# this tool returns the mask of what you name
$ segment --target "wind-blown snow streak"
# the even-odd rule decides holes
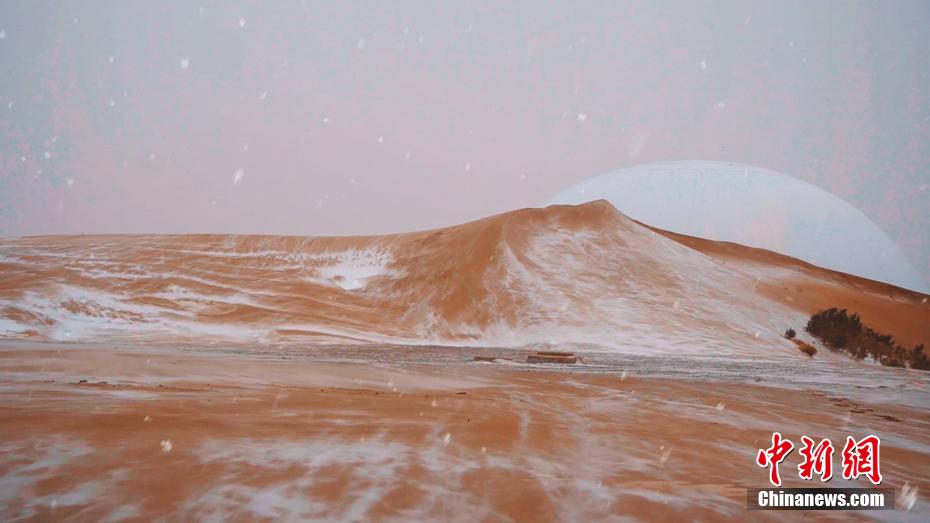
[[[815,280],[827,286],[880,284],[827,271],[764,251],[734,246],[723,256],[718,251],[721,244],[668,234],[630,220],[605,201],[582,205],[520,210],[453,227],[423,232],[373,237],[317,238],[262,236],[187,235],[33,237],[0,241],[0,338],[30,338],[69,341],[284,343],[358,340],[415,344],[517,346],[533,343],[550,343],[593,349],[656,353],[698,352],[795,355],[796,351],[779,336],[787,326],[802,326],[812,307],[777,289]],[[919,308],[921,295],[894,288],[897,298]],[[745,255],[733,256],[736,247]]]

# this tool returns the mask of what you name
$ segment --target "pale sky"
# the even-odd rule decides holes
[[[893,237],[928,283],[930,271],[930,2],[473,2],[327,3],[305,2],[53,2],[0,0],[0,235],[61,233],[210,232],[316,235],[370,234],[431,228],[538,204],[574,183],[619,168],[647,162],[686,159],[728,160],[764,167],[807,180],[851,202]]]

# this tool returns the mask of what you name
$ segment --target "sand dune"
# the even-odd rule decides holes
[[[857,310],[868,324],[909,344],[930,341],[930,308],[925,295],[819,268],[775,253],[673,234],[634,222],[603,201],[582,205],[520,210],[449,228],[399,235],[345,238],[199,235],[33,237],[0,241],[0,485],[0,518],[34,520],[324,520],[357,521],[746,520],[745,487],[765,485],[766,474],[752,459],[776,429],[796,441],[803,433],[841,439],[871,433],[881,435],[885,485],[899,489],[898,512],[813,514],[813,520],[879,519],[924,522],[930,508],[916,493],[930,489],[927,403],[930,374],[923,371],[863,365],[823,349],[813,361],[780,336],[788,326],[801,330],[811,312],[834,305]],[[588,351],[579,365],[548,367],[552,373],[525,363],[527,351],[509,349],[535,343]],[[475,355],[506,357],[512,364],[470,363]],[[752,520],[784,520],[783,513],[752,513]],[[783,466],[789,471],[797,465],[794,454]],[[864,485],[835,478],[831,485]],[[790,477],[788,487],[806,484]]]
[[[538,342],[578,348],[655,354],[684,352],[799,357],[795,348],[779,336],[790,325],[800,331],[811,311],[835,305],[859,310],[866,322],[908,344],[930,341],[930,307],[921,294],[816,267],[765,251],[682,236],[657,230],[631,220],[602,200],[583,205],[519,210],[452,227],[423,232],[369,237],[327,238],[215,235],[53,236],[0,240],[0,337],[63,341],[290,343],[356,340],[408,344],[471,345],[514,347]]]

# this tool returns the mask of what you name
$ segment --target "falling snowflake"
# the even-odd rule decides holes
[[[725,406],[725,404],[721,402],[718,402],[716,405],[716,410],[720,411],[724,410]]]
[[[234,185],[238,185],[239,183],[242,179],[244,175],[244,171],[241,167],[234,172],[233,177],[233,181]]]
[[[263,91],[259,96],[259,99],[263,101],[267,99],[268,93],[267,91]]]
[[[365,48],[366,44],[366,40],[363,38],[362,38],[358,40],[356,45],[357,49],[361,50]]]
[[[246,21],[244,18],[240,18],[238,22],[238,27],[241,29],[245,27],[246,25]]]
[[[443,440],[444,446],[448,446],[450,444],[451,438],[451,433],[448,433],[448,432],[444,435]]]
[[[707,68],[707,64],[706,60],[702,60],[699,64],[701,70],[706,70]]]
[[[424,43],[424,36],[420,35],[422,36],[419,36],[418,41],[420,44]]]
[[[464,171],[469,172],[471,169],[471,165],[470,163],[466,163],[464,167]]]
[[[44,157],[47,159],[49,159],[53,156],[52,155],[51,151],[45,151],[44,153]]]
[[[66,181],[66,183],[69,187],[73,186],[74,182],[74,180],[70,178],[69,177]]]
[[[108,57],[108,63],[114,63],[115,59],[115,56],[112,55]]]
[[[112,99],[110,99],[108,104],[110,108],[115,107],[116,103],[116,101]]]
[[[666,449],[663,445],[661,448],[663,451],[659,459],[659,463],[664,465],[669,458],[671,454],[672,450],[671,448]]]
[[[404,155],[404,160],[406,161],[410,159],[412,154],[411,151],[407,151]]]
[[[720,109],[724,109],[726,107],[726,103],[722,101],[721,101],[717,103],[717,107]]]
[[[173,447],[172,443],[169,438],[169,440],[162,440],[160,443],[161,448],[163,453],[169,453],[171,452]]]
[[[186,69],[189,67],[190,63],[190,59],[188,58],[182,58],[180,61],[180,68],[182,69]]]
[[[143,418],[143,422],[147,423],[151,422],[151,417],[147,415]]]
[[[155,153],[151,153],[149,156],[149,160],[151,161],[155,161],[156,157],[156,155]]]
[[[321,119],[324,124],[329,124],[330,122],[330,118],[328,117],[325,117]]]
[[[378,136],[377,141],[379,144],[383,143],[384,139],[383,136]]]
[[[6,32],[4,30],[0,30],[0,39],[4,39],[6,35]]]
[[[918,490],[917,485],[911,486],[909,482],[905,482],[905,483],[901,490],[901,505],[906,511],[910,511],[916,503],[918,499]]]
[[[577,121],[579,122],[583,122],[586,120],[587,116],[587,114],[585,113],[579,113],[577,116]]]
[[[14,102],[10,101],[7,105],[8,109],[9,109],[13,108],[14,104]]]
[[[525,173],[521,173],[520,176],[520,178],[521,180],[526,178],[526,177]]]

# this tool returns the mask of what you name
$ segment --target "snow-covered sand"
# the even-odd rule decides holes
[[[801,332],[808,316],[820,308],[838,306],[857,310],[868,324],[910,346],[930,342],[930,308],[925,295],[823,269],[766,251],[676,235],[629,220],[605,201],[581,205],[519,210],[454,227],[417,233],[373,237],[319,238],[260,236],[87,236],[8,239],[0,242],[0,338],[82,342],[109,341],[144,343],[245,343],[280,344],[351,340],[409,345],[516,347],[543,342],[581,350],[654,354],[714,354],[795,358],[804,357],[780,335],[790,326]]]
[[[660,520],[745,521],[746,486],[765,486],[767,473],[753,463],[756,449],[765,447],[774,429],[797,441],[802,433],[842,441],[846,435],[881,434],[884,487],[917,488],[918,498],[910,510],[839,515],[893,521],[926,521],[930,508],[924,497],[930,486],[930,416],[926,409],[873,402],[848,395],[857,384],[787,388],[766,386],[780,381],[779,372],[760,372],[762,386],[730,381],[648,378],[635,371],[603,374],[541,370],[466,363],[422,366],[404,364],[334,363],[298,356],[248,355],[232,351],[8,342],[0,343],[0,427],[0,519],[195,520],[473,521],[477,519],[528,521]],[[796,474],[797,453],[781,464],[786,486],[803,486]],[[752,513],[756,520],[798,519],[790,513]],[[927,379],[915,379],[909,388],[927,395]],[[869,391],[886,399],[899,391],[896,386]],[[902,386],[915,371],[897,370]],[[836,478],[828,486],[852,485]]]

